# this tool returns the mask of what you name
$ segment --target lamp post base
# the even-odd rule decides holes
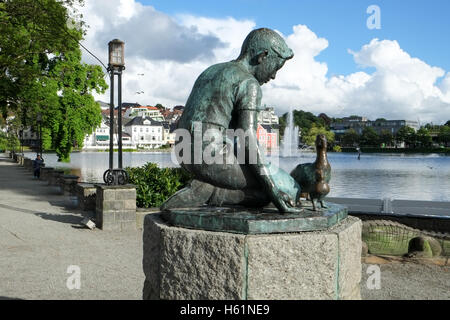
[[[104,182],[108,185],[126,185],[128,182],[128,174],[125,170],[121,169],[109,169],[104,172],[103,177]]]

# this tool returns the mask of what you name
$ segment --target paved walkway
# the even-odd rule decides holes
[[[56,194],[54,187],[47,186],[47,182],[33,179],[32,173],[14,163],[4,154],[0,154],[0,299],[141,299],[144,276],[142,269],[142,231],[126,232],[119,233],[85,229],[79,224],[84,215],[75,209],[73,198]],[[80,267],[81,289],[68,290],[67,281],[71,274],[67,273],[68,267],[74,265]]]

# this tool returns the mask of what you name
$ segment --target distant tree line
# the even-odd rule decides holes
[[[399,129],[397,133],[393,134],[387,130],[382,130],[379,134],[371,127],[365,127],[360,135],[353,129],[347,130],[340,142],[343,147],[352,147],[356,146],[369,147],[378,147],[382,146],[387,147],[393,147],[404,142],[406,148],[431,148],[434,142],[442,146],[448,146],[450,143],[450,126],[448,121],[447,124],[442,126],[435,126],[427,125],[421,128],[416,132],[413,128],[405,126]],[[435,140],[433,142],[433,136],[435,136]]]
[[[377,148],[382,146],[387,147],[392,147],[404,143],[406,148],[431,148],[435,143],[445,147],[450,145],[450,120],[444,125],[440,126],[428,124],[420,128],[417,132],[412,128],[407,126],[403,127],[395,134],[388,130],[383,130],[379,133],[370,126],[365,127],[360,135],[353,129],[348,129],[338,142],[335,135],[330,129],[330,124],[343,122],[342,118],[330,118],[323,114],[316,116],[310,112],[299,110],[293,110],[293,125],[299,127],[301,134],[301,142],[308,145],[313,146],[315,142],[315,138],[317,134],[322,133],[326,135],[329,142],[329,148],[344,147],[372,147]],[[280,128],[280,134],[283,138],[287,122],[288,113],[279,118]],[[361,118],[357,114],[349,117],[356,119]],[[375,121],[387,121],[384,118],[380,118]]]

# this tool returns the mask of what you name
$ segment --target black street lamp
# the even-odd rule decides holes
[[[41,157],[42,159],[42,115],[41,113],[37,113],[37,117],[36,118],[38,125],[39,144],[39,154]]]
[[[128,174],[123,170],[122,155],[122,72],[125,68],[124,57],[124,42],[117,39],[115,39],[109,42],[109,57],[108,70],[110,74],[110,136],[109,159],[109,169],[105,171],[103,178],[105,183],[109,185],[113,185],[126,184],[128,180]],[[118,169],[114,169],[114,79],[115,75],[118,75],[118,150]]]

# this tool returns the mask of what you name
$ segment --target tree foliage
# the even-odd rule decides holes
[[[438,141],[443,144],[445,145],[449,145],[450,143],[450,125],[444,125],[446,126],[441,126],[439,130]]]
[[[326,127],[325,121],[323,119],[316,116],[310,112],[306,112],[302,110],[293,110],[293,120],[294,126],[298,126],[301,132],[308,132],[312,128],[313,124],[319,126]],[[280,125],[280,134],[284,136],[284,131],[287,125],[287,121],[288,113],[286,113],[279,119]]]
[[[432,143],[432,138],[428,130],[427,129],[422,127],[422,128],[419,129],[416,134],[416,142],[422,147],[431,147]]]
[[[84,34],[82,21],[76,29],[69,26],[74,3],[82,3],[78,0],[11,0],[0,2],[0,31],[2,35],[0,39],[0,108],[5,118],[8,113],[20,119],[22,126],[37,129],[36,117],[39,112],[42,116],[43,147],[55,149],[61,161],[68,161],[74,144],[81,146],[85,135],[90,133],[101,123],[101,107],[95,102],[92,94],[93,90],[103,94],[107,87],[102,68],[82,63],[79,42]]]
[[[14,151],[18,150],[20,146],[20,142],[16,136],[15,135],[6,133],[2,131],[0,131],[0,152],[4,152],[5,150],[9,150]]]
[[[416,139],[416,134],[414,129],[410,127],[405,126],[401,128],[400,128],[397,133],[396,136],[396,140],[399,142],[404,142],[407,146],[411,147],[415,145]]]
[[[382,130],[379,137],[379,142],[385,145],[386,146],[392,146],[394,143],[394,137],[392,133],[388,130]]]
[[[342,141],[345,146],[354,146],[359,145],[360,139],[360,137],[358,133],[352,128],[351,128],[345,132],[342,138]]]
[[[317,124],[312,124],[311,128],[308,130],[306,134],[302,135],[302,138],[304,142],[310,146],[315,146],[315,144],[316,138],[318,134],[324,134],[327,139],[329,147],[333,144],[335,137],[334,133],[330,131],[328,131],[325,127],[316,125]]]
[[[360,142],[362,146],[379,146],[380,142],[380,141],[379,137],[377,133],[372,127],[366,126],[363,130],[361,135]]]

